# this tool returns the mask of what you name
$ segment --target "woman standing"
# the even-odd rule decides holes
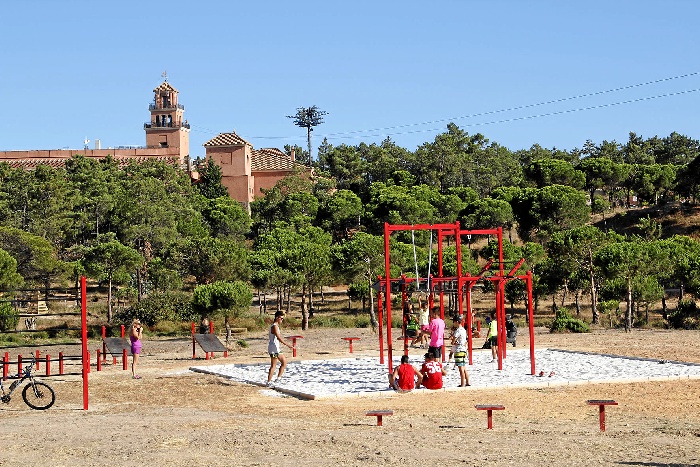
[[[142,378],[134,372],[139,358],[142,345],[141,338],[142,340],[142,325],[138,319],[134,319],[131,326],[129,336],[131,344],[132,362],[131,367],[133,380]]]
[[[276,381],[280,380],[286,368],[286,359],[281,351],[280,343],[291,349],[294,348],[282,339],[279,328],[284,318],[284,312],[278,311],[275,315],[274,321],[271,326],[269,332],[269,338],[268,351],[270,358],[270,368],[268,374],[267,384],[268,386],[272,385],[272,380],[278,359],[280,362],[280,367],[277,376]]]

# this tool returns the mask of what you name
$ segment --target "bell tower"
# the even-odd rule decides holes
[[[190,126],[187,120],[183,120],[184,106],[178,102],[178,91],[167,82],[167,75],[163,73],[164,82],[153,90],[154,94],[153,102],[149,104],[149,110],[151,115],[150,122],[144,124],[144,129],[146,133],[146,145],[148,149],[168,148],[167,153],[179,152],[179,159],[182,166],[186,165],[189,155],[189,136]]]

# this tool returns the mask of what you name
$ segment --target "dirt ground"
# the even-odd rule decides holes
[[[249,344],[248,348],[236,347],[226,359],[204,360],[201,349],[193,362],[191,339],[145,339],[140,381],[110,362],[98,373],[94,367],[89,376],[89,410],[84,411],[80,376],[46,377],[58,394],[55,406],[46,411],[29,410],[16,391],[10,404],[0,406],[0,465],[30,464],[60,466],[105,465],[210,465],[283,466],[374,465],[628,465],[651,466],[700,464],[700,380],[636,383],[593,384],[542,389],[473,389],[425,394],[414,393],[375,397],[354,397],[311,401],[266,395],[260,388],[231,382],[218,377],[185,371],[191,366],[235,362],[262,363],[267,362],[265,332],[237,335]],[[536,347],[560,348],[700,363],[700,331],[598,331],[588,334],[550,334],[543,329],[536,330]],[[359,336],[353,347],[357,355],[377,355],[378,340],[366,329],[318,329],[301,332],[285,330],[285,335],[301,334],[298,359],[347,357],[348,345],[340,337]],[[597,408],[585,404],[587,399],[614,399],[620,404],[607,410],[607,432],[600,433]],[[503,404],[507,409],[494,413],[494,430],[486,430],[486,414],[473,408],[477,404]],[[395,413],[380,428],[366,410],[391,409]],[[29,354],[30,349],[6,349],[14,359],[17,353]],[[519,336],[518,347],[529,346],[527,336]],[[41,349],[55,356],[60,348]],[[101,345],[96,341],[89,344],[92,352]]]

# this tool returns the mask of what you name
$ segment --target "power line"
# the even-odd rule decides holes
[[[685,74],[599,91],[545,101],[537,103],[511,107],[497,110],[481,112],[452,118],[447,118],[417,123],[398,125],[368,130],[353,130],[344,132],[328,133],[316,136],[321,138],[342,139],[350,139],[393,136],[439,131],[444,128],[419,129],[415,130],[386,133],[386,130],[394,130],[434,124],[485,116],[537,107],[607,94],[699,75],[700,71]],[[559,115],[635,103],[639,102],[697,92],[699,89],[687,90],[610,103],[531,115],[460,125],[466,128],[470,127],[491,125]],[[246,139],[291,140],[302,138],[295,134],[294,136],[247,136]],[[191,125],[192,130],[200,133],[217,134],[221,132]]]
[[[693,72],[685,74],[621,87],[611,89],[551,100],[533,104],[529,104],[502,109],[471,114],[458,117],[434,120],[420,123],[416,123],[380,128],[369,130],[360,130],[325,134],[326,138],[359,133],[367,133],[379,131],[389,130],[441,123],[464,119],[484,116],[513,111],[564,102],[572,100],[612,93],[664,82],[698,75],[700,72]]]
[[[461,125],[464,128],[512,122],[565,114],[577,112],[629,104],[644,101],[692,93],[700,91],[700,88],[681,91],[654,96],[650,96],[618,102],[578,108],[532,115],[520,117],[516,117],[505,119]],[[439,131],[443,128],[432,128],[430,129],[425,129],[392,133],[383,133],[360,136],[336,136],[335,138],[344,139],[342,138],[372,137],[393,136],[400,135],[421,133]],[[324,135],[325,138],[331,135]]]

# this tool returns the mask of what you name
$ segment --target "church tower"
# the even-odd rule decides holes
[[[184,106],[178,102],[178,91],[167,82],[166,76],[164,82],[154,90],[154,101],[148,105],[151,116],[150,123],[145,123],[144,127],[146,134],[146,145],[148,149],[169,148],[168,154],[174,149],[179,149],[180,165],[184,167],[188,163],[189,153],[189,136],[190,126],[187,121],[183,119]]]

